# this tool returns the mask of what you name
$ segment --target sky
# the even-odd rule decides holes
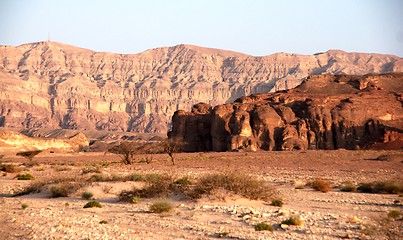
[[[302,54],[311,54],[336,49],[352,52],[359,52],[392,54],[403,57],[403,0],[246,0],[75,0],[0,0],[0,45],[17,45],[33,42],[50,40],[99,51],[122,53],[137,53],[152,48],[187,44],[231,50],[259,56],[282,52]]]

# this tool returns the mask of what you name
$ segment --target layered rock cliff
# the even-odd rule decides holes
[[[330,51],[309,56],[283,53],[260,57],[256,57],[234,52],[186,45],[153,49],[137,54],[122,54],[102,53],[54,42],[39,42],[16,47],[0,45],[0,127],[27,128],[59,128],[89,130],[95,129],[99,130],[145,132],[167,132],[172,114],[179,109],[186,109],[199,101],[213,105],[227,103],[245,95],[292,88],[300,84],[303,79],[310,75],[332,73],[357,74],[395,72],[403,71],[403,62],[401,58],[391,55],[348,53],[341,51]]]
[[[319,75],[308,77],[298,88],[272,93],[258,94],[240,98],[230,104],[219,105],[213,108],[204,103],[195,104],[191,112],[177,111],[172,118],[173,124],[169,137],[177,141],[184,142],[184,151],[193,151],[264,150],[279,150],[336,149],[340,148],[355,149],[368,146],[377,142],[398,142],[394,146],[398,149],[403,149],[403,87],[403,74],[393,74],[357,76],[345,75]]]

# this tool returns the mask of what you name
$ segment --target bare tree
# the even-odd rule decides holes
[[[183,143],[178,141],[175,141],[171,139],[169,139],[163,142],[164,149],[164,152],[167,153],[170,158],[173,165],[175,165],[175,158],[174,153],[180,152],[182,149]]]
[[[35,156],[42,152],[42,150],[33,150],[29,151],[19,152],[15,155],[24,157],[30,160],[31,162]]]
[[[133,162],[134,155],[138,152],[138,145],[132,142],[122,142],[120,145],[112,147],[113,148],[108,149],[108,152],[115,154],[120,155],[121,158],[123,163],[126,164],[132,164]]]

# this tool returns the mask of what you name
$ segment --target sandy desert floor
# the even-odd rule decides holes
[[[21,171],[17,173],[0,172],[0,239],[208,239],[213,238],[248,239],[403,239],[403,223],[401,215],[403,210],[403,198],[401,194],[373,194],[357,192],[342,192],[337,187],[346,180],[356,184],[364,182],[394,180],[403,182],[403,151],[354,151],[338,150],[334,151],[228,153],[186,153],[176,154],[176,165],[172,166],[164,154],[153,156],[153,161],[149,164],[142,162],[123,166],[118,155],[99,153],[41,154],[34,158],[35,164],[29,164],[27,159],[7,156],[1,160],[3,164],[12,164],[18,166]],[[281,207],[272,206],[270,202],[251,200],[223,192],[196,200],[180,200],[176,198],[167,199],[175,205],[172,211],[159,214],[150,212],[149,207],[156,199],[143,199],[137,203],[128,203],[117,200],[119,193],[142,183],[131,181],[108,181],[90,182],[86,181],[95,173],[90,169],[96,169],[100,174],[112,176],[121,176],[133,173],[167,173],[176,177],[188,176],[195,177],[214,172],[230,171],[247,173],[269,182],[275,187],[277,198],[281,198],[285,204]],[[15,193],[35,182],[64,177],[70,177],[87,183],[66,197],[50,198],[50,194],[46,187],[37,193],[13,197]],[[331,182],[332,191],[323,193],[303,185],[318,178]],[[93,193],[93,197],[102,204],[103,208],[82,208],[89,201],[82,198],[81,194],[86,191]],[[261,222],[265,222],[274,226],[274,231],[255,231],[254,226]],[[279,224],[290,217],[299,217],[304,223],[299,226]],[[16,175],[26,173],[32,174],[36,180],[17,180]],[[392,211],[400,211],[400,217],[392,218],[387,216]],[[386,155],[383,161],[375,159],[382,155]]]

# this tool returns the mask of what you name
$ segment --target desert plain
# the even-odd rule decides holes
[[[2,160],[2,166],[13,164],[12,171],[2,171],[0,178],[0,239],[213,239],[217,238],[232,239],[403,239],[402,213],[403,207],[402,193],[365,193],[361,191],[341,191],[346,184],[356,187],[363,183],[384,182],[394,182],[398,184],[403,181],[403,155],[401,151],[385,150],[342,150],[318,151],[267,152],[175,153],[176,164],[172,165],[166,154],[136,155],[134,164],[124,165],[118,155],[100,152],[60,153],[42,152],[31,161],[25,158],[5,155]],[[248,198],[221,188],[197,198],[188,198],[175,194],[146,198],[137,198],[132,202],[119,200],[120,192],[145,187],[144,176],[170,176],[173,180],[185,178],[192,182],[201,177],[215,173],[243,174],[257,180],[266,182],[271,186],[266,190],[272,192],[270,199],[261,200]],[[52,197],[52,187],[64,181],[69,182],[68,197]],[[162,199],[174,207],[169,211],[160,213],[150,212],[150,205]],[[328,191],[317,191],[307,185],[318,179],[330,183]],[[38,182],[45,183],[30,193],[14,196]],[[91,199],[98,201],[102,208],[83,208]],[[271,230],[261,231],[254,230],[260,222],[271,226]],[[35,180],[17,180],[22,174],[31,174]],[[296,225],[284,222],[292,218],[299,220]],[[282,206],[274,206],[273,200],[281,200]]]

